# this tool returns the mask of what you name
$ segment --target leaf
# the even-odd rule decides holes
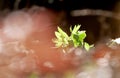
[[[71,32],[70,36],[66,35],[68,34],[66,33],[59,27],[58,26],[58,31],[55,31],[56,40],[55,38],[53,41],[55,43],[56,47],[66,47],[70,45],[71,44],[75,47],[80,47],[84,48],[88,51],[91,47],[94,47],[88,44],[89,43],[84,42],[84,40],[86,37],[86,31],[81,31],[79,30],[81,26],[79,25],[75,25],[73,29],[72,28],[71,26],[70,28],[70,32]]]
[[[86,42],[85,41],[84,46],[87,51],[90,51],[88,50],[94,46],[95,45],[90,45]]]
[[[78,31],[79,39],[79,40],[83,41],[86,37],[86,35],[85,31],[80,31],[79,33]]]
[[[82,45],[82,43],[79,39],[79,36],[75,34],[74,34],[72,38],[74,46],[74,47],[78,47],[78,46]]]
[[[69,45],[69,36],[59,27],[58,26],[58,31],[55,31],[56,40],[55,38],[53,41],[56,45],[56,47],[67,47],[65,46]]]
[[[85,31],[79,31],[80,25],[76,26],[75,26],[72,31],[72,28],[70,28],[71,34],[70,38],[73,40],[74,47],[78,47],[78,46],[82,47],[84,39],[85,39],[86,35]]]
[[[61,39],[61,34],[59,32],[55,32],[55,36],[59,39]]]
[[[88,43],[87,44],[85,41],[84,46],[87,51],[89,51],[90,47]]]
[[[67,38],[69,36],[59,27],[58,26],[58,31],[61,35],[63,37]]]
[[[73,34],[77,33],[80,28],[80,25],[75,26],[77,25],[75,25],[72,31],[72,28],[70,28],[71,33]]]
[[[57,41],[56,44],[57,48],[58,47],[62,46],[63,42]]]

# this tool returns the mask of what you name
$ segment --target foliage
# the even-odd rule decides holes
[[[84,49],[88,51],[92,46],[93,48],[93,45],[89,45],[86,41],[85,43],[84,40],[86,37],[86,31],[79,31],[80,27],[80,25],[75,25],[73,29],[71,28],[73,27],[70,27],[70,31],[71,33],[69,37],[66,32],[65,32],[59,27],[58,26],[58,31],[55,31],[55,35],[56,37],[53,41],[56,45],[54,46],[59,47],[66,47],[70,45],[72,42],[72,44],[75,48],[76,47],[86,48]]]

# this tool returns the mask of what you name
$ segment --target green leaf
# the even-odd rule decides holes
[[[56,47],[65,47],[69,45],[69,39],[70,39],[68,35],[59,27],[58,26],[58,31],[55,31],[56,40],[55,38],[53,41],[56,45]]]
[[[86,35],[85,31],[79,31],[80,25],[76,26],[75,26],[72,31],[72,28],[70,28],[71,34],[70,38],[72,39],[70,40],[73,40],[74,47],[78,47],[78,46],[82,47],[84,39],[85,39]]]
[[[57,48],[58,47],[62,46],[63,42],[59,41],[57,41],[56,44]]]
[[[78,46],[82,45],[82,43],[79,39],[79,35],[75,34],[72,36],[72,38],[74,46],[74,47],[78,47]]]
[[[61,34],[59,32],[55,32],[55,36],[59,39],[61,39]]]
[[[84,48],[88,51],[90,51],[88,50],[94,46],[95,45],[90,45],[86,42],[84,44]]]
[[[85,41],[84,46],[87,51],[89,51],[90,47],[88,43],[87,44]]]
[[[63,37],[67,38],[69,36],[59,27],[58,26],[58,31],[61,35]]]
[[[78,31],[79,39],[79,40],[83,41],[86,37],[86,35],[85,31]]]
[[[86,37],[86,31],[81,31],[79,30],[81,26],[79,25],[75,25],[73,29],[72,28],[71,26],[70,28],[70,32],[71,32],[70,36],[66,35],[68,34],[66,33],[59,27],[58,26],[58,31],[55,31],[56,40],[55,38],[53,41],[55,43],[56,47],[66,47],[70,45],[71,44],[75,47],[80,47],[84,48],[88,51],[91,47],[94,47],[88,44],[89,43],[84,42],[84,40]]]
[[[72,34],[76,34],[80,28],[80,25],[75,26],[77,25],[75,25],[72,31],[72,28],[70,26],[70,31]]]

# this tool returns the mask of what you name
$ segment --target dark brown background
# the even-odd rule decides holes
[[[77,24],[81,24],[83,26],[80,28],[86,30],[88,35],[86,39],[89,43],[94,43],[100,40],[105,39],[103,40],[110,38],[116,38],[120,36],[120,20],[113,18],[106,17],[93,15],[85,16],[80,16],[74,17],[70,15],[70,12],[77,9],[81,10],[82,9],[92,9],[96,10],[98,9],[112,12],[113,13],[120,11],[120,6],[117,7],[117,9],[116,10],[117,3],[120,1],[118,0],[21,0],[18,2],[19,0],[0,0],[0,8],[1,12],[7,9],[11,10],[11,11],[25,8],[29,8],[33,6],[34,5],[41,6],[52,9],[59,12],[63,11],[64,13],[65,20],[66,24],[62,24],[64,28],[68,29],[71,24],[72,26]],[[16,3],[18,4],[16,8],[15,6],[15,2]]]

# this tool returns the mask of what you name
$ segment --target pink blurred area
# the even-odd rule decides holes
[[[19,78],[19,75],[24,75],[35,71],[38,72],[61,72],[70,68],[74,68],[71,62],[73,58],[73,54],[71,54],[65,55],[62,51],[61,49],[57,49],[52,41],[52,40],[55,36],[54,33],[57,27],[58,26],[62,23],[63,13],[61,12],[56,12],[52,10],[44,8],[40,8],[38,7],[36,8],[32,8],[28,10],[23,10],[19,11],[11,12],[3,18],[1,19],[2,21],[0,22],[1,26],[0,33],[0,43],[1,41],[0,48],[0,60],[1,58],[0,67],[1,71],[0,71],[1,78],[8,78],[7,75],[13,75],[10,77],[15,78]],[[7,74],[1,72],[3,70],[9,71],[7,73]],[[11,71],[12,73],[12,74],[10,73]],[[14,72],[14,76],[13,74]]]

